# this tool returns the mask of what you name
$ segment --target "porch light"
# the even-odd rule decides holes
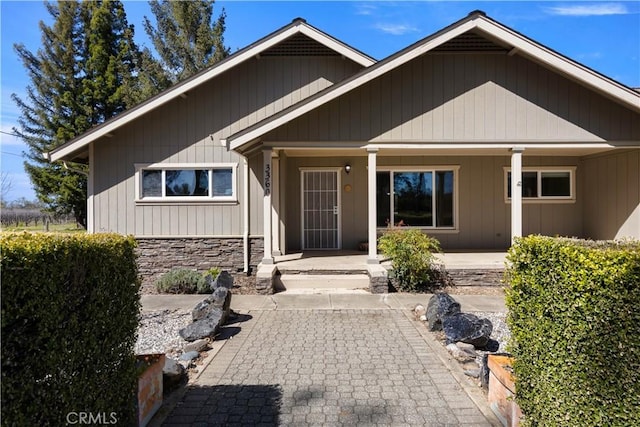
[[[346,174],[349,174],[351,170],[351,166],[350,164],[346,164],[344,167]]]

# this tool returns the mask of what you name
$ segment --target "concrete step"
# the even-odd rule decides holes
[[[311,290],[348,290],[369,289],[369,277],[365,274],[285,274],[277,275],[274,285],[276,291]]]

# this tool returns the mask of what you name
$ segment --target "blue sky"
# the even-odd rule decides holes
[[[227,14],[226,44],[234,51],[243,47],[287,24],[297,17],[303,17],[312,25],[377,59],[382,59],[462,18],[475,9],[483,10],[492,18],[555,50],[628,86],[640,88],[640,1],[630,1],[412,1],[218,1],[215,6],[216,14],[224,7]],[[23,43],[33,52],[40,47],[39,21],[51,22],[42,1],[10,1],[0,0],[1,58],[0,158],[2,173],[8,173],[13,186],[6,200],[22,198],[35,199],[35,194],[23,169],[21,153],[27,148],[16,138],[8,134],[15,125],[19,112],[11,99],[11,94],[15,93],[24,98],[25,89],[29,83],[26,74],[13,49],[13,43]],[[150,46],[142,25],[144,15],[152,17],[146,1],[128,1],[124,0],[128,21],[135,26],[137,44]]]

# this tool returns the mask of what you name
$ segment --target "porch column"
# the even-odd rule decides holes
[[[280,162],[279,153],[276,151],[272,151],[272,184],[271,188],[272,196],[272,235],[273,237],[272,242],[273,246],[272,250],[272,254],[276,256],[282,255],[280,247],[280,233],[279,228],[280,220],[279,216],[280,202],[280,193],[279,189],[280,183]]]
[[[264,247],[264,256],[262,260],[262,264],[273,264],[274,262],[272,251],[272,196],[271,192],[272,182],[272,148],[263,148],[263,188],[264,192],[263,201],[263,225]]]
[[[368,257],[367,264],[380,264],[377,255],[377,245],[376,214],[377,209],[376,190],[377,153],[379,149],[375,148],[367,148],[368,158]]]
[[[511,163],[511,243],[513,244],[516,237],[522,237],[522,154],[525,148],[519,147],[512,148]]]

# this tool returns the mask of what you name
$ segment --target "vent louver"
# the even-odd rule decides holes
[[[451,53],[458,52],[496,52],[505,53],[509,51],[509,48],[499,45],[492,41],[476,33],[468,32],[461,35],[453,39],[434,49],[433,52],[447,52]]]
[[[261,53],[261,56],[340,56],[338,53],[329,48],[302,34],[296,34]]]

